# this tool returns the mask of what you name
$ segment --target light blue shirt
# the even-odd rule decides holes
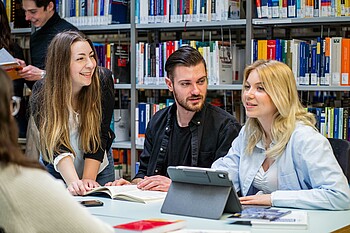
[[[310,209],[322,209],[337,210],[350,209],[350,190],[347,180],[340,167],[334,155],[330,144],[327,139],[311,127],[303,124],[299,123],[292,134],[289,142],[279,159],[277,171],[278,177],[277,191],[271,193],[272,206]],[[227,171],[237,192],[241,191],[242,196],[253,195],[258,191],[252,185],[254,178],[265,159],[265,150],[261,141],[254,148],[252,155],[246,155],[245,150],[248,141],[244,126],[241,130],[239,135],[233,142],[228,154],[224,157],[220,158],[213,163],[212,168]]]

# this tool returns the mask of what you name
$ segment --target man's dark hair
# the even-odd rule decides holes
[[[201,63],[203,63],[206,71],[206,64],[204,59],[197,49],[194,48],[190,46],[183,46],[170,55],[166,62],[165,67],[165,69],[167,73],[168,78],[173,82],[174,80],[174,69],[178,66],[184,66],[186,67],[195,66]]]
[[[44,10],[46,10],[48,5],[49,5],[50,2],[52,2],[54,6],[54,11],[56,11],[56,1],[54,0],[33,0],[38,8],[43,7],[44,7]],[[20,1],[22,2],[24,0]]]

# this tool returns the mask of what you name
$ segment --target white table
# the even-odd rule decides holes
[[[281,230],[269,229],[254,229],[249,226],[237,225],[230,225],[224,220],[215,220],[191,217],[176,215],[164,214],[160,212],[162,202],[157,201],[149,204],[144,204],[132,202],[113,200],[109,198],[91,196],[86,197],[75,197],[76,200],[98,199],[105,203],[103,207],[87,207],[91,213],[111,225],[115,225],[119,224],[143,219],[152,218],[177,219],[181,219],[186,221],[186,228],[191,229],[232,230],[230,231],[238,230],[250,231],[253,233],[282,232]],[[308,232],[315,233],[330,232],[350,224],[350,211],[324,211],[308,210],[309,223],[307,230],[283,230],[283,232],[296,232],[301,233]]]

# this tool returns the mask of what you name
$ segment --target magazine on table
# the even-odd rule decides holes
[[[249,225],[255,228],[266,228],[289,229],[307,229],[308,225],[308,216],[306,211],[300,210],[292,210],[269,208],[271,209],[255,208],[248,208],[239,213],[233,214],[227,218],[228,224]]]

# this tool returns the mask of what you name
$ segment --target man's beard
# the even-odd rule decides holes
[[[184,99],[179,99],[175,90],[175,88],[173,91],[174,97],[179,105],[183,108],[188,111],[197,112],[201,111],[202,107],[203,108],[205,100],[205,96],[201,95],[193,95],[190,97],[189,98],[197,97],[198,99],[198,96],[201,100],[202,101],[195,105],[188,104],[187,102],[188,98]]]

